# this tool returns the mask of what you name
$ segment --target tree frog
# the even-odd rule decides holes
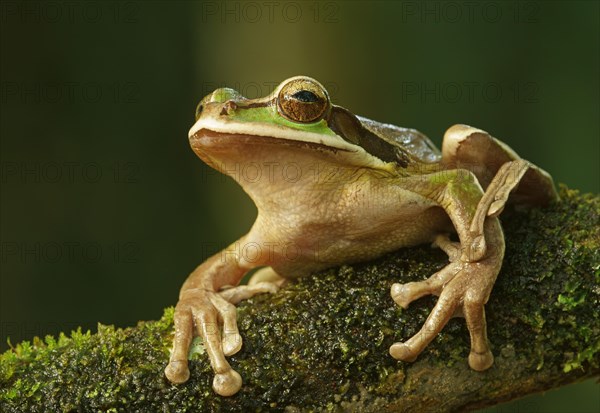
[[[215,374],[212,389],[221,396],[231,396],[241,388],[242,379],[225,358],[239,351],[243,343],[236,324],[236,303],[257,293],[276,292],[285,280],[295,279],[329,267],[372,259],[400,248],[431,242],[450,257],[447,265],[424,281],[391,284],[391,298],[403,308],[422,296],[433,294],[440,297],[420,331],[405,341],[394,343],[388,351],[392,357],[407,362],[414,361],[454,315],[464,316],[472,340],[468,363],[476,371],[486,370],[494,363],[487,337],[484,308],[503,262],[504,238],[498,217],[511,193],[514,202],[538,207],[558,198],[551,177],[546,172],[519,157],[511,148],[481,129],[459,124],[445,131],[441,153],[425,135],[415,130],[369,120],[331,103],[327,90],[316,80],[302,75],[283,81],[270,95],[259,99],[246,99],[233,89],[221,88],[203,98],[196,110],[196,121],[189,133],[190,148],[208,165],[234,178],[255,202],[259,215],[247,234],[197,267],[183,284],[175,310],[173,348],[164,374],[173,384],[189,380],[188,349],[195,334],[201,336]],[[245,273],[260,267],[246,285],[238,285]]]

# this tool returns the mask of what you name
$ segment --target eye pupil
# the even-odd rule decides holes
[[[304,103],[311,103],[318,102],[319,98],[312,92],[307,90],[300,90],[292,95],[293,98]]]

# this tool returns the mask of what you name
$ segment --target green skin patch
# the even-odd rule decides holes
[[[298,130],[322,135],[337,136],[329,127],[326,121],[322,119],[317,122],[304,124],[291,121],[280,115],[273,105],[264,107],[255,107],[246,109],[242,107],[238,108],[234,113],[230,115],[230,121],[235,122],[259,124],[264,124],[265,126],[278,125],[291,130]]]
[[[259,128],[261,124],[265,126],[278,125],[291,130],[296,130],[331,136],[337,136],[329,127],[327,123],[324,119],[311,123],[304,123],[292,122],[281,115],[274,104],[269,104],[265,102],[265,106],[244,107],[244,98],[239,95],[234,89],[223,88],[215,91],[210,97],[210,103],[223,103],[231,100],[240,102],[239,107],[227,116],[228,122],[236,123],[235,122],[256,124]]]

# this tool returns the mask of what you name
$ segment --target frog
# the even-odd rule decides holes
[[[243,380],[226,359],[242,349],[242,339],[237,324],[237,304],[260,293],[275,293],[287,283],[332,267],[372,260],[399,249],[427,243],[439,248],[449,257],[446,265],[424,281],[395,282],[390,286],[391,304],[407,309],[413,301],[430,294],[439,298],[419,331],[404,341],[391,344],[388,355],[406,363],[413,362],[454,316],[464,317],[470,336],[470,350],[467,362],[472,370],[484,372],[495,362],[487,335],[485,307],[504,259],[505,243],[499,217],[507,203],[529,207],[541,207],[559,199],[551,177],[546,171],[518,156],[512,148],[483,130],[463,124],[452,125],[444,134],[440,150],[419,130],[369,120],[332,103],[325,86],[308,76],[296,76],[284,81],[265,97],[250,100],[231,88],[220,88],[205,96],[196,108],[195,122],[187,135],[193,152],[209,166],[233,178],[251,198],[259,212],[248,233],[196,267],[183,283],[174,312],[174,334],[169,361],[164,372],[168,380],[176,385],[189,380],[188,354],[193,338],[200,336],[213,371],[212,389],[220,396],[232,396],[240,390]],[[248,273],[252,276],[246,284],[239,284]]]

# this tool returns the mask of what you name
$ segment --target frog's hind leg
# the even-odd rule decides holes
[[[488,188],[504,164],[514,161],[527,166],[526,170],[521,172],[518,167],[513,167],[511,173],[519,175],[510,189],[515,189],[512,198],[513,203],[542,206],[558,198],[552,179],[549,174],[540,168],[526,161],[522,160],[514,150],[485,131],[470,126],[458,124],[453,126],[446,131],[442,145],[442,163],[445,169],[455,169],[459,168],[469,170],[475,174],[479,182],[484,189]]]

